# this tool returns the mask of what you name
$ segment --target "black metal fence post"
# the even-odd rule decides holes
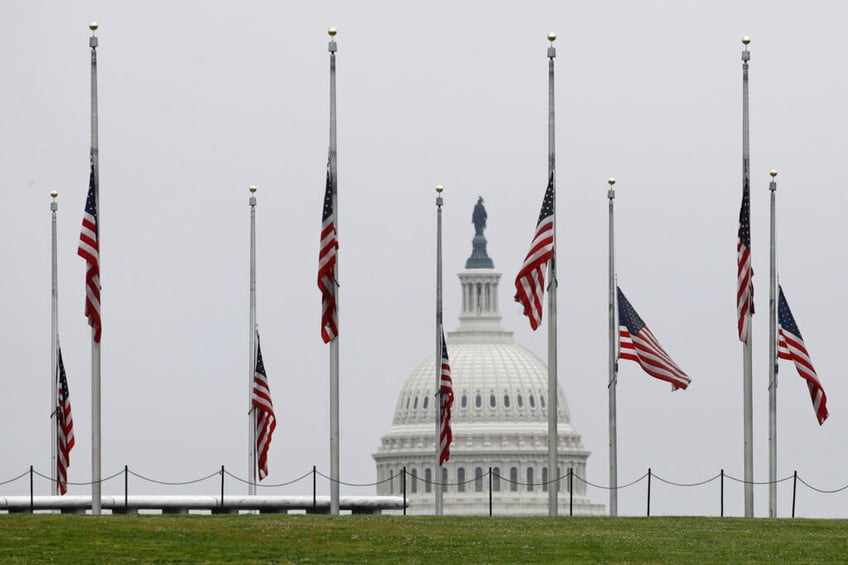
[[[493,513],[492,510],[492,474],[492,469],[493,468],[489,467],[489,479],[488,483],[489,493],[489,516],[491,517]]]
[[[720,516],[724,518],[724,469],[722,468],[720,472]]]
[[[317,478],[316,467],[314,464],[312,468],[313,488],[313,510],[317,509]]]
[[[223,512],[224,506],[224,488],[225,468],[223,464],[221,467],[220,475],[221,473],[221,508]]]
[[[648,471],[647,494],[647,516],[650,517],[651,492],[651,479],[652,475],[651,468],[649,468]]]
[[[34,478],[33,467],[34,466],[30,465],[29,473],[30,477],[30,513],[34,513]]]
[[[404,500],[403,509],[403,515],[405,516],[407,515],[406,500],[406,466],[403,466],[402,471],[402,492]]]
[[[568,467],[568,477],[569,499],[569,516],[573,516],[573,467]]]
[[[124,500],[125,512],[129,513],[128,512],[128,467],[125,463],[124,472],[125,493]]]
[[[795,518],[795,506],[796,500],[797,478],[797,470],[795,470],[793,476],[793,484],[792,507],[792,518]]]

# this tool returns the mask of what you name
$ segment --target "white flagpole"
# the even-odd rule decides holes
[[[253,392],[253,383],[256,366],[256,248],[255,223],[256,186],[249,186],[250,195],[249,199],[250,213],[250,287],[249,322],[250,326],[249,335],[248,409],[249,433],[249,442],[248,465],[249,472],[248,495],[256,495],[257,468],[256,451],[256,412],[252,404]]]
[[[339,443],[340,439],[339,426],[339,331],[330,343],[330,442],[331,446],[330,477],[330,515],[339,515],[339,486],[340,474]],[[330,172],[332,180],[332,194],[334,218],[337,239],[339,232],[338,186],[337,165],[336,106],[336,55],[337,47],[334,37],[338,31],[332,26],[328,31],[330,38],[328,49],[330,56],[330,146],[329,150]],[[337,324],[340,329],[339,319],[338,258],[337,254],[334,268],[335,272],[334,276]]]
[[[609,491],[610,516],[617,517],[617,428],[616,409],[617,362],[616,358],[618,329],[616,325],[616,308],[617,298],[615,276],[614,243],[614,192],[615,178],[610,178],[608,182],[609,186],[608,194],[609,204],[609,302],[608,306],[609,316],[609,379],[608,383],[609,401]]]
[[[101,514],[101,352],[100,343],[94,339],[96,328],[92,327],[91,366],[92,370],[91,393],[92,427],[91,431],[92,443],[91,460],[92,470],[91,475],[92,487],[91,491],[92,499],[92,514],[97,515]],[[97,22],[93,22],[88,25],[92,33],[90,38],[91,58],[91,155],[94,179],[95,200],[97,207],[97,218],[98,248],[102,250],[101,229],[101,215],[99,193],[99,158],[98,135],[97,90],[97,60],[96,49],[98,45],[98,39],[94,34],[98,27]],[[102,301],[100,317],[102,321]]]
[[[548,491],[548,516],[556,516],[558,512],[557,506],[559,485],[558,460],[558,446],[557,415],[558,407],[557,366],[557,294],[556,261],[557,252],[556,241],[556,195],[555,168],[555,107],[554,84],[554,60],[556,56],[556,49],[552,46],[557,36],[552,32],[547,35],[551,44],[546,52],[549,59],[549,99],[548,126],[549,176],[552,180],[554,205],[553,224],[553,252],[549,265],[549,284],[548,288],[549,308],[548,331]]]
[[[777,518],[777,408],[778,362],[777,292],[776,241],[776,182],[777,170],[771,170],[770,175],[772,179],[769,184],[770,196],[770,274],[769,297],[769,518]]]
[[[744,462],[744,505],[745,517],[754,517],[753,470],[753,403],[752,380],[752,316],[749,308],[746,313],[748,330],[747,339],[743,346],[743,424]],[[743,187],[747,186],[750,191],[750,160],[749,137],[748,84],[748,67],[750,56],[748,49],[750,38],[746,37],[741,41],[745,47],[742,52],[743,70]],[[749,300],[754,300],[752,295]]]
[[[443,199],[441,195],[444,187],[436,186],[437,198],[436,197],[437,216],[436,261],[436,338],[435,361],[435,392],[439,407],[435,415],[435,467],[436,471],[434,479],[435,483],[435,515],[439,516],[443,515],[443,487],[441,477],[441,439],[442,428],[441,414],[444,403],[444,399],[440,389],[441,381],[443,316],[442,307],[442,211]]]
[[[57,380],[58,374],[58,284],[57,261],[57,212],[58,206],[56,200],[58,193],[53,190],[50,194],[52,200],[50,204],[52,237],[51,242],[51,375],[50,379],[51,401],[51,475],[52,482],[51,493],[55,497],[58,493],[57,428],[59,421],[57,410],[58,404]]]

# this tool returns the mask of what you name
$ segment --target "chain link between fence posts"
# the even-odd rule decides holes
[[[573,515],[574,479],[582,481],[585,485],[602,490],[611,490],[611,487],[593,483],[578,475],[569,467],[566,474],[547,481],[522,483],[502,476],[489,467],[488,472],[489,515],[494,516],[495,491],[500,492],[500,483],[504,483],[529,489],[540,487],[544,492],[548,488],[559,488],[562,479],[567,477],[569,494],[569,516]],[[66,482],[71,486],[88,486],[109,481],[123,474],[124,478],[124,511],[128,509],[129,475],[147,482],[167,486],[184,486],[203,482],[217,475],[221,477],[220,502],[221,511],[225,511],[225,477],[229,476],[238,482],[248,484],[247,480],[227,471],[223,464],[219,470],[199,478],[182,481],[169,481],[151,478],[136,472],[125,465],[123,469],[98,481],[82,482]],[[616,487],[617,491],[629,488],[647,478],[646,514],[650,517],[652,496],[651,489],[653,479],[677,488],[699,487],[719,479],[720,483],[720,516],[724,517],[724,484],[726,478],[744,485],[744,480],[725,473],[724,468],[715,476],[696,482],[675,482],[657,475],[649,468],[647,472],[629,483]],[[812,485],[799,476],[796,469],[792,474],[773,482],[778,484],[793,479],[791,515],[794,519],[796,512],[797,486],[799,482],[811,490],[820,494],[836,494],[848,490],[848,484],[835,489],[824,489]],[[0,481],[0,486],[9,485],[29,475],[30,512],[34,511],[35,483],[34,478],[38,477],[53,483],[55,479],[39,472],[31,465],[29,469],[9,479]],[[317,475],[333,482],[332,478],[322,473],[313,465],[311,470],[289,481],[272,484],[256,484],[265,488],[277,488],[289,486],[303,480],[311,474],[313,478],[313,509],[317,508]],[[418,477],[404,466],[400,474],[403,498],[407,499],[407,485],[410,478],[415,485],[419,482],[431,487],[434,481]],[[394,472],[387,478],[376,482],[360,483],[337,481],[340,485],[356,488],[378,486],[387,482],[393,482],[395,477]],[[453,483],[442,481],[444,487],[452,487],[464,492],[465,486],[482,480],[482,475]],[[770,481],[753,481],[752,485],[770,485]],[[408,514],[404,503],[403,514]],[[413,492],[417,492],[417,486],[413,486]],[[475,485],[477,491],[480,485]]]

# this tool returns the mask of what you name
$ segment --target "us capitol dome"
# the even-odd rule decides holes
[[[586,483],[576,478],[572,481],[573,495],[568,494],[568,468],[584,479],[589,453],[573,426],[563,390],[558,385],[558,468],[549,483],[547,435],[547,409],[548,371],[545,362],[515,341],[512,333],[502,327],[499,306],[499,283],[501,276],[487,252],[487,241],[483,233],[487,220],[481,197],[474,211],[475,233],[472,253],[459,277],[463,299],[458,328],[446,337],[455,400],[451,416],[452,441],[449,460],[441,466],[444,514],[489,514],[489,472],[491,468],[492,511],[494,515],[548,515],[548,489],[557,486],[553,481],[559,476],[558,506],[560,515],[568,513],[570,497],[574,514],[603,515],[605,506],[591,503],[586,494]],[[377,469],[377,495],[403,495],[401,478],[406,468],[406,493],[410,514],[435,514],[435,421],[438,404],[435,388],[435,360],[432,352],[407,378],[399,394],[392,424],[374,455]]]

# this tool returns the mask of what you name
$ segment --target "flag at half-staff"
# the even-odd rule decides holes
[[[796,322],[784,295],[782,288],[778,286],[779,290],[778,315],[778,357],[793,361],[800,376],[806,381],[816,416],[820,426],[827,419],[828,415],[826,395],[813,365]]]
[[[267,461],[269,448],[276,425],[276,420],[273,407],[268,380],[262,356],[258,331],[256,333],[256,364],[254,373],[252,403],[255,413],[257,466],[259,480],[264,479],[268,474],[268,465]]]
[[[335,216],[333,202],[333,182],[329,164],[328,162],[325,193],[323,205],[318,274],[318,286],[321,292],[322,300],[321,333],[322,339],[326,344],[338,335],[338,318],[336,300],[336,292],[337,286],[335,269],[338,244],[335,225]]]
[[[86,288],[85,309],[85,314],[93,331],[93,338],[96,343],[100,343],[102,330],[100,306],[100,277],[99,254],[98,225],[98,210],[95,169],[94,162],[92,158],[89,186],[83,218],[79,244],[77,254],[85,260],[87,265],[85,283]]]
[[[748,338],[750,314],[754,314],[753,291],[753,272],[751,260],[750,205],[750,189],[747,177],[744,182],[742,201],[740,211],[737,245],[737,316],[738,333],[740,341],[747,344]]]
[[[439,463],[440,465],[448,461],[450,457],[450,448],[452,441],[452,432],[450,423],[452,406],[454,401],[454,397],[448,352],[443,329],[441,330],[441,366],[439,392],[440,404],[440,448]]]
[[[70,465],[69,455],[75,444],[73,422],[68,383],[61,352],[61,348],[57,346],[58,350],[57,359],[58,359],[56,380],[57,392],[56,420],[57,440],[57,481],[59,494],[64,495],[67,491],[67,470]]]
[[[515,281],[516,292],[515,301],[521,303],[523,307],[523,314],[527,316],[532,329],[536,330],[541,323],[543,311],[542,304],[545,288],[545,271],[554,253],[554,176],[551,172],[541,208],[535,232],[528,252],[520,269]]]
[[[619,358],[632,360],[638,363],[644,371],[655,378],[669,382],[674,390],[687,388],[691,380],[674,362],[661,346],[651,331],[645,324],[623,293],[620,288],[617,288],[619,325]]]

